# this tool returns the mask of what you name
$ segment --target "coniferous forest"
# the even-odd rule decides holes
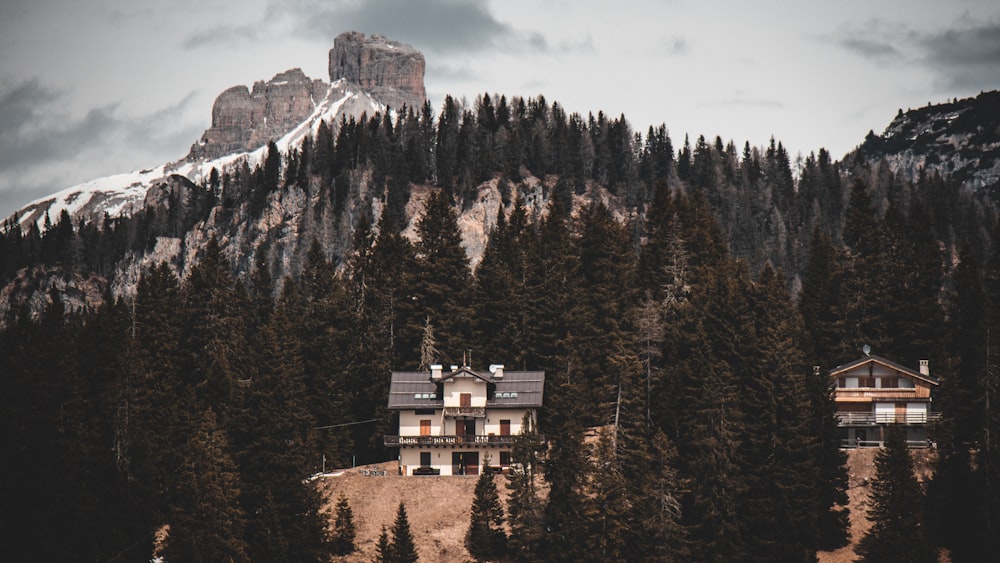
[[[903,509],[928,533],[925,545],[949,548],[953,561],[979,561],[1000,548],[1000,382],[993,375],[1000,344],[1000,261],[995,206],[937,174],[905,179],[876,158],[856,152],[835,163],[825,150],[795,160],[773,139],[766,148],[687,138],[677,150],[664,125],[633,133],[625,118],[571,114],[545,100],[484,95],[469,106],[448,97],[439,116],[429,106],[322,126],[298,148],[281,155],[273,142],[261,166],[235,165],[162,205],[89,225],[61,217],[23,231],[9,222],[0,234],[0,282],[41,276],[110,278],[125,255],[150,250],[158,238],[194,230],[211,214],[262,214],[274,194],[303,189],[350,226],[351,239],[336,249],[308,240],[301,265],[279,279],[261,252],[227,249],[212,236],[185,277],[167,262],[143,272],[134,293],[107,291],[100,306],[69,311],[56,288],[42,307],[11,310],[0,333],[0,427],[5,453],[0,476],[6,521],[0,552],[13,561],[148,561],[157,543],[168,561],[327,561],[336,548],[331,519],[306,477],[322,468],[393,459],[380,438],[396,424],[385,408],[390,371],[456,362],[470,349],[475,359],[546,372],[545,406],[537,430],[544,444],[515,451],[548,483],[545,502],[536,500],[535,475],[515,475],[503,556],[520,561],[808,561],[847,542],[847,478],[827,370],[860,357],[863,346],[906,366],[928,357],[942,383],[934,404],[944,415],[932,433],[939,455],[935,475],[925,486],[902,483],[916,500],[908,505],[880,504],[886,522]],[[481,183],[497,180],[506,198],[475,269],[462,246],[457,213],[471,204]],[[346,212],[362,180],[382,203],[380,217]],[[407,204],[415,185],[433,188],[409,238]],[[543,180],[548,202],[537,213],[517,188],[530,178]],[[877,538],[864,544],[870,561],[899,538]],[[903,474],[886,455],[885,475]]]

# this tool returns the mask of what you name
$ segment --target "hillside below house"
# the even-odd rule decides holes
[[[854,551],[855,547],[871,526],[866,517],[866,505],[870,492],[870,482],[875,478],[876,472],[874,460],[879,448],[860,448],[847,451],[848,493],[850,515],[849,544],[831,552],[817,552],[818,563],[853,563],[858,557]],[[918,481],[925,486],[933,475],[933,467],[937,459],[937,453],[934,448],[909,450],[914,462],[914,468]],[[939,556],[940,563],[948,563],[952,561],[943,549]]]
[[[390,529],[398,506],[401,501],[405,503],[412,533],[421,561],[437,561],[443,563],[463,563],[472,559],[464,545],[464,538],[469,526],[471,510],[477,476],[431,476],[407,477],[399,475],[398,464],[394,461],[333,472],[316,480],[317,487],[325,499],[325,507],[332,514],[340,494],[347,497],[353,511],[357,537],[355,544],[358,550],[342,560],[351,563],[367,563],[373,560],[377,542],[383,526]],[[508,495],[504,476],[496,476],[496,482],[501,501],[506,503]],[[365,475],[366,471],[387,473],[379,476]]]
[[[460,563],[471,559],[464,545],[464,539],[468,526],[476,479],[472,476],[423,476],[411,479],[400,475],[395,461],[332,472],[316,480],[317,486],[325,500],[325,506],[331,513],[340,495],[347,497],[353,510],[357,532],[357,552],[342,560],[351,563],[371,562],[383,524],[390,529],[399,501],[405,502],[411,527],[421,560]],[[866,514],[866,504],[870,490],[869,484],[875,476],[874,460],[879,448],[864,448],[847,451],[848,489],[850,516],[850,544],[834,551],[817,553],[819,563],[852,563],[858,558],[853,549],[870,527]],[[911,450],[918,479],[924,484],[931,478],[936,456],[935,449]],[[506,504],[508,496],[504,477],[498,475],[496,483],[502,501]],[[366,476],[365,471],[386,472],[384,476]],[[951,561],[943,551],[939,560],[943,563]]]

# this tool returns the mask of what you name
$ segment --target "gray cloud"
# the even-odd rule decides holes
[[[341,32],[351,30],[380,34],[412,44],[420,49],[437,52],[478,51],[496,47],[503,47],[521,51],[544,52],[549,49],[547,41],[541,34],[518,31],[508,24],[496,19],[485,3],[453,0],[372,0],[361,2],[345,1],[296,0],[288,2],[274,2],[268,9],[267,19],[290,18],[294,27],[305,33],[331,40]]]
[[[193,49],[201,47],[221,45],[233,45],[242,42],[250,42],[257,41],[261,34],[261,26],[244,25],[246,26],[217,26],[189,35],[180,44],[185,49]]]
[[[80,115],[71,115],[64,109],[67,104],[67,94],[45,86],[34,78],[0,91],[0,216],[5,216],[16,207],[80,181],[91,179],[83,175],[94,173],[94,162],[120,162],[118,172],[125,172],[134,167],[182,157],[182,151],[196,139],[203,125],[183,123],[182,114],[196,95],[193,91],[176,104],[141,116],[121,116],[117,103],[93,108]],[[154,160],[140,164],[133,161],[138,158]]]
[[[108,106],[92,109],[82,118],[72,121],[52,118],[57,115],[62,94],[41,85],[35,78],[15,86],[0,97],[0,167],[7,171],[20,169],[41,163],[61,160],[77,151],[80,143],[86,140],[99,140],[106,134],[114,120],[112,115],[116,106]]]
[[[946,86],[969,90],[988,89],[1000,86],[1000,23],[991,22],[969,27],[955,27],[934,33],[914,35],[916,42],[924,52],[923,62],[939,73]]]
[[[875,20],[869,22],[862,28],[845,31],[829,40],[835,44],[855,54],[883,63],[897,63],[901,61],[926,68],[932,72],[938,87],[951,91],[956,89],[968,91],[1000,87],[1000,22],[977,23],[961,20],[947,27],[931,32],[917,31]]]
[[[901,57],[901,53],[893,46],[887,43],[859,37],[845,37],[836,41],[842,47],[856,54],[879,61],[884,61],[890,59],[895,59]]]

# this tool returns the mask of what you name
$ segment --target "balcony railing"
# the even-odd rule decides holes
[[[913,425],[924,424],[939,420],[941,416],[940,412],[897,413],[895,412],[877,413],[865,412],[845,412],[836,414],[840,426],[861,426],[881,424],[906,424]]]
[[[439,436],[410,436],[384,435],[384,445],[388,447],[431,446],[439,447],[444,446],[507,446],[512,444],[514,436],[489,435]]]
[[[484,418],[486,415],[486,411],[485,407],[481,407],[461,406],[457,407],[451,406],[453,407],[444,407],[444,412],[445,416],[453,417],[462,416],[478,418]]]
[[[879,399],[898,398],[901,400],[909,399],[917,396],[917,390],[914,388],[837,388],[835,393],[837,398],[841,399],[852,398],[875,398]]]

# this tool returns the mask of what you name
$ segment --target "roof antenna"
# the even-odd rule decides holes
[[[863,353],[867,356],[870,356],[871,350],[871,349],[870,345],[866,344],[865,344],[862,349]]]

